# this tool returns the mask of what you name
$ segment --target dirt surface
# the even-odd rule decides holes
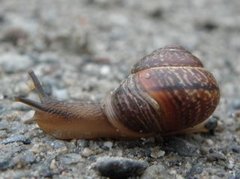
[[[133,159],[142,170],[141,178],[147,179],[154,178],[222,178],[235,179],[240,178],[240,77],[240,0],[228,0],[171,1],[117,0],[113,1],[101,0],[66,1],[60,0],[23,1],[19,0],[0,0],[0,172],[0,178],[36,178],[40,177],[61,178],[101,178],[100,174],[92,167],[97,160],[107,156]],[[44,133],[31,118],[34,111],[25,105],[11,101],[10,98],[16,95],[27,95],[29,91],[29,78],[26,72],[32,69],[40,78],[49,94],[61,99],[77,100],[82,99],[100,100],[113,89],[128,75],[132,65],[145,55],[168,44],[178,44],[185,47],[201,59],[206,68],[213,73],[219,83],[221,90],[221,99],[220,104],[214,114],[214,118],[219,119],[219,129],[213,134],[199,134],[174,137],[165,139],[159,138],[144,139],[135,141],[94,140],[74,140],[68,141],[58,140]],[[32,92],[28,98],[38,99]],[[144,165],[137,161],[144,161]]]

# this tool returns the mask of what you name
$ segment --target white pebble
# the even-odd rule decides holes
[[[109,149],[111,149],[113,145],[113,142],[109,141],[106,142],[105,141],[103,145]]]
[[[213,140],[209,139],[206,139],[205,141],[208,145],[209,146],[213,146],[214,144]]]
[[[35,111],[34,110],[30,110],[30,111],[21,116],[21,121],[26,124],[29,124],[33,122],[34,121],[33,117],[35,113]]]
[[[82,156],[87,157],[91,156],[91,155],[95,153],[90,149],[86,147],[87,148],[84,148],[82,152]]]

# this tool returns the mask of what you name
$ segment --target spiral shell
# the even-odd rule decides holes
[[[155,133],[166,134],[182,130],[193,126],[207,119],[214,111],[219,101],[220,95],[219,88],[215,79],[211,73],[204,69],[200,60],[180,46],[169,46],[167,47],[158,49],[143,58],[135,65],[127,79],[122,82],[119,87],[110,94],[105,101],[103,108],[109,120],[120,132],[124,133],[133,132],[146,134]]]

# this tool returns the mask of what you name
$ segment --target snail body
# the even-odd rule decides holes
[[[214,111],[219,102],[220,94],[218,85],[212,74],[205,69],[199,59],[183,48],[179,46],[169,46],[159,49],[141,59],[133,68],[130,75],[119,86],[100,102],[90,102],[82,101],[73,103],[56,100],[45,94],[37,78],[33,72],[29,73],[32,79],[40,97],[41,103],[36,102],[29,99],[18,97],[17,100],[36,108],[35,118],[39,126],[46,132],[58,138],[64,139],[79,138],[125,138],[129,139],[153,136],[157,134],[164,135],[178,134],[186,130],[190,129],[206,120]]]

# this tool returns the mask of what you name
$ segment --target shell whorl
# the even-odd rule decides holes
[[[134,67],[131,73],[127,79],[123,81],[119,87],[113,91],[106,101],[106,105],[104,107],[105,113],[112,124],[120,131],[131,131],[139,133],[168,133],[185,129],[193,126],[207,119],[214,111],[219,101],[220,95],[218,86],[216,81],[212,74],[203,68],[203,66],[199,59],[183,48],[178,46],[169,46],[155,51],[141,59]]]
[[[163,48],[158,49],[152,52],[151,54],[147,55],[134,65],[132,71],[131,69],[131,73],[135,73],[139,71],[153,67],[166,67],[173,66],[177,67],[178,66],[182,67],[184,66],[199,67],[203,67],[203,66],[200,60],[182,47],[173,45],[171,46],[167,46]]]

